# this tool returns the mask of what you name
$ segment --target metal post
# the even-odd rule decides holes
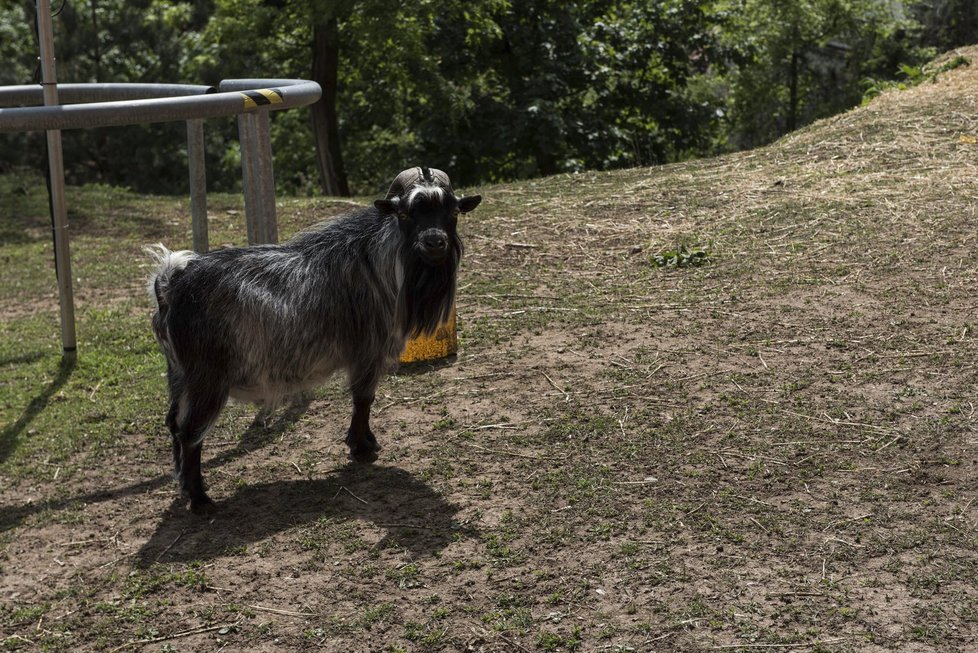
[[[241,150],[245,210],[249,244],[272,243],[277,242],[277,225],[270,134],[269,109],[261,109],[239,115],[238,119]]]
[[[76,350],[76,341],[71,270],[65,197],[63,155],[60,130],[46,131],[48,151],[52,214],[56,269],[59,292],[63,351],[64,358],[74,359]],[[49,0],[37,0],[36,5],[38,24],[44,104],[48,106],[59,104],[54,60],[52,16]]]
[[[257,180],[258,172],[256,166],[256,116],[252,113],[243,113],[238,116],[239,137],[242,169],[242,181],[245,209],[245,214],[248,244],[255,244],[259,242],[259,230],[262,217],[260,213],[260,204],[258,200]]]
[[[270,131],[270,111],[267,107],[257,111],[257,146],[260,196],[258,200],[262,203],[264,216],[262,238],[262,243],[278,243],[276,206],[275,201],[275,188]]]
[[[209,250],[206,186],[206,176],[203,119],[192,119],[187,121],[188,162],[190,183],[193,244],[194,252],[203,253]]]

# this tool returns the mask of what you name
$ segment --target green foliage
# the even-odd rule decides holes
[[[971,65],[971,60],[964,56],[959,55],[952,58],[938,68],[935,74],[940,74],[961,67],[966,67]]]
[[[699,248],[690,249],[685,245],[681,245],[673,250],[665,250],[653,255],[650,260],[653,266],[660,268],[682,268],[697,267],[703,265],[709,261],[709,256],[707,252]]]
[[[902,64],[899,68],[903,78],[897,81],[869,79],[864,80],[865,89],[862,104],[867,103],[885,91],[890,89],[905,90],[926,81],[935,81],[939,75],[962,66],[969,66],[971,62],[966,56],[955,56],[935,69],[927,70],[923,67],[919,67]]]
[[[36,51],[32,58],[29,49],[25,47],[25,41],[29,41],[29,45],[34,45],[34,41],[25,37],[26,30],[32,23],[33,15],[29,13],[26,5],[22,3],[6,2],[0,4],[0,59],[4,64],[0,69],[0,85],[9,85],[31,83],[36,62]]]
[[[973,44],[978,34],[978,4],[971,0],[930,0],[912,3],[911,11],[922,28],[921,40],[926,45],[934,47],[939,51],[945,51],[957,47]]]
[[[820,117],[851,107],[895,82],[907,84],[935,45],[958,44],[978,18],[973,3],[957,0],[912,3],[906,12],[883,0],[661,0],[591,0],[569,3],[552,0],[432,0],[394,4],[377,0],[104,0],[66,4],[55,20],[59,80],[215,83],[233,77],[311,77],[313,25],[332,18],[338,21],[340,56],[337,107],[344,164],[354,193],[377,194],[404,165],[421,162],[451,170],[459,186],[575,171],[656,164],[764,143]],[[70,183],[101,181],[145,191],[186,193],[184,129],[180,123],[65,132],[65,156]],[[318,189],[314,139],[308,109],[275,114],[272,130],[277,184],[284,191],[313,195]],[[25,83],[33,78],[37,48],[33,28],[33,2],[4,0],[0,5],[0,84]],[[236,190],[241,182],[236,122],[227,118],[206,123],[208,183],[212,190]],[[0,136],[0,168],[15,165],[44,168],[44,149],[40,133]]]
[[[917,23],[894,11],[889,3],[878,0],[801,0],[789,3],[778,0],[730,0],[724,34],[725,42],[736,57],[737,64],[729,77],[731,88],[730,106],[731,138],[736,147],[751,147],[768,142],[813,120],[839,112],[860,103],[865,78],[892,79],[901,64],[919,65],[933,53],[920,45]]]
[[[653,164],[710,151],[719,134],[723,103],[722,90],[714,82],[725,69],[725,55],[718,41],[715,25],[720,13],[710,4],[680,0],[656,3],[615,3],[601,14],[580,38],[586,49],[588,83],[575,107],[579,112],[576,119],[585,127],[574,146],[584,168],[604,168]]]

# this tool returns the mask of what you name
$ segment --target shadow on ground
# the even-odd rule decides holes
[[[171,474],[164,474],[126,486],[107,489],[68,497],[18,505],[0,507],[0,533],[16,527],[33,514],[50,510],[58,511],[70,506],[99,503],[147,493],[169,485],[178,493]],[[296,403],[275,414],[259,413],[242,435],[238,443],[232,448],[204,461],[204,470],[218,468],[251,453],[276,440],[308,410],[312,398],[300,397]],[[0,432],[0,460],[4,459],[13,449],[20,433],[45,406],[57,390],[65,383],[73,368],[72,363],[63,363],[59,374],[40,395],[33,400],[21,418]]]
[[[408,363],[400,363],[397,368],[396,373],[399,376],[410,377],[424,375],[439,370],[456,366],[457,360],[457,354],[452,354],[443,358],[429,361],[419,361]]]
[[[126,486],[61,498],[0,508],[0,532],[14,528],[36,513],[110,501],[147,493],[168,486],[172,486],[175,499],[153,535],[136,556],[137,564],[143,566],[156,562],[203,560],[226,554],[231,550],[263,540],[279,532],[327,517],[336,520],[356,519],[368,521],[387,532],[377,546],[382,547],[393,541],[417,555],[431,555],[443,549],[455,536],[472,534],[455,520],[457,509],[421,480],[399,468],[349,463],[322,479],[286,480],[240,487],[229,497],[222,500],[217,495],[217,510],[210,518],[193,515],[187,511],[171,475],[164,474]],[[274,415],[258,414],[233,448],[207,459],[205,450],[204,470],[214,470],[257,450],[276,440],[308,410],[311,399],[304,400]],[[71,374],[68,367],[33,403],[26,417],[4,430],[15,437]]]
[[[265,539],[279,532],[314,522],[323,517],[338,520],[356,519],[368,521],[388,532],[377,546],[382,548],[392,540],[415,555],[433,555],[445,547],[458,534],[472,534],[454,520],[457,509],[424,483],[407,472],[397,468],[349,463],[325,479],[287,480],[242,487],[225,500],[218,500],[215,513],[210,517],[202,517],[186,512],[183,500],[175,500],[154,534],[137,555],[137,565],[146,566],[156,562],[201,561],[224,555],[230,551]]]
[[[73,357],[66,357],[61,359],[57,374],[39,394],[30,401],[19,418],[0,430],[0,462],[6,461],[15,450],[22,433],[26,428],[48,404],[53,396],[66,384],[75,366],[75,361]],[[36,359],[29,355],[6,359],[0,363],[4,365],[31,362]]]

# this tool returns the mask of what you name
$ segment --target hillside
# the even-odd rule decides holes
[[[169,476],[163,362],[150,333],[142,245],[161,240],[174,247],[190,244],[189,216],[184,198],[139,197],[114,188],[71,189],[74,262],[79,310],[79,364],[58,367],[57,312],[42,194],[35,179],[3,177],[0,235],[0,639],[11,650],[638,651],[969,651],[978,646],[978,538],[976,400],[976,199],[978,195],[978,47],[940,58],[932,70],[960,55],[970,60],[910,89],[886,91],[867,106],[805,128],[764,149],[658,168],[572,175],[479,189],[486,201],[459,226],[466,244],[458,300],[461,352],[449,365],[404,370],[382,383],[373,426],[385,449],[372,467],[348,465],[343,437],[350,406],[340,381],[266,420],[248,406],[230,407],[204,445],[204,472],[219,511],[209,520],[186,513]],[[278,209],[285,234],[349,207],[325,200],[282,199]],[[239,199],[211,197],[213,243],[242,243],[244,231]]]

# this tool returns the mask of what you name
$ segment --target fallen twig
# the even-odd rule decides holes
[[[858,521],[868,518],[873,516],[873,512],[860,516],[848,519],[841,520],[831,523],[824,528],[823,531],[824,532],[836,526],[851,522]]]
[[[267,607],[258,605],[246,604],[246,607],[259,611],[288,616],[301,617],[305,618],[318,616],[314,613],[304,612],[300,612],[288,610]]]
[[[231,628],[236,626],[240,623],[240,619],[232,624],[225,624],[205,627],[201,627],[164,636],[148,639],[133,641],[127,643],[110,650],[109,653],[114,653],[130,647],[141,646],[190,636],[220,630],[226,628]]]
[[[712,647],[711,650],[739,649],[740,648],[812,648],[828,644],[832,644],[847,641],[845,638],[836,638],[838,639],[823,640],[812,642],[802,642],[787,644],[742,644],[720,645]]]
[[[560,388],[546,372],[542,372],[544,376],[553,388],[564,395],[565,399],[565,402],[570,400],[570,394],[564,390]]]
[[[356,495],[345,486],[341,486],[341,487],[334,496],[333,499],[334,501],[340,493],[344,491],[348,493],[352,497],[358,501],[366,505],[370,503]]]
[[[828,418],[824,418],[808,415],[785,409],[782,409],[784,413],[798,417],[818,422],[830,424],[837,426],[848,426],[867,429],[883,433],[893,433],[896,429],[889,427],[884,427],[870,424],[841,420],[835,420]]]
[[[154,562],[158,562],[182,537],[186,533],[186,528],[179,533],[175,539],[158,554],[154,560]]]

